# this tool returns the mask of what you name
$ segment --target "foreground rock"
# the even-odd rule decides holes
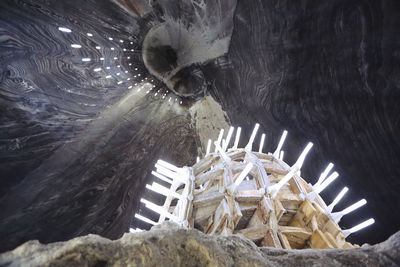
[[[120,266],[326,266],[398,266],[400,262],[400,231],[386,241],[377,245],[345,250],[283,250],[271,248],[258,248],[250,241],[237,236],[224,237],[206,235],[196,230],[188,230],[181,228],[174,224],[166,222],[159,226],[153,227],[151,231],[132,234],[125,234],[121,239],[114,241],[95,235],[90,235],[76,238],[66,242],[60,242],[44,245],[36,241],[30,241],[9,252],[0,255],[0,266]]]

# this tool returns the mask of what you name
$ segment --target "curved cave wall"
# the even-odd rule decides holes
[[[342,228],[350,227],[369,217],[374,217],[376,222],[371,228],[350,236],[349,240],[360,244],[381,242],[399,229],[400,151],[399,133],[400,67],[400,4],[396,1],[313,1],[215,0],[153,1],[135,0],[105,1],[9,1],[0,2],[0,227],[1,251],[9,250],[28,240],[38,239],[42,242],[65,240],[92,232],[110,238],[118,238],[133,225],[145,226],[133,221],[133,214],[142,209],[137,200],[144,194],[144,184],[152,179],[150,173],[156,160],[162,158],[177,165],[192,165],[197,155],[204,154],[207,137],[216,138],[218,127],[243,126],[243,144],[257,121],[267,136],[266,151],[274,149],[283,128],[290,132],[285,147],[285,160],[292,164],[308,140],[315,143],[301,175],[313,183],[330,160],[341,177],[322,195],[329,203],[344,185],[351,189],[337,208],[343,208],[360,198],[367,198],[368,204],[354,214],[344,217],[341,223]],[[61,33],[57,27],[69,27],[72,33]],[[152,82],[139,91],[141,80]],[[70,44],[81,44],[81,49],[73,49]],[[91,58],[85,63],[81,58]]]

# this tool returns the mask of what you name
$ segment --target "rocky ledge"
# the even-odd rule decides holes
[[[0,266],[325,266],[398,266],[400,262],[400,231],[384,242],[373,246],[364,245],[360,248],[349,249],[311,250],[286,250],[270,248],[258,248],[251,241],[238,236],[214,236],[206,235],[194,229],[183,229],[174,224],[166,222],[161,225],[153,227],[150,231],[131,234],[127,233],[120,239],[114,241],[95,235],[81,236],[68,241],[48,244],[40,244],[37,240],[27,242],[13,250],[0,255]]]

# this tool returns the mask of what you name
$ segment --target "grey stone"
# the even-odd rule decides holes
[[[158,226],[153,227],[150,231],[124,234],[122,238],[114,241],[95,235],[89,235],[75,238],[69,241],[53,243],[45,245],[40,243],[36,240],[27,242],[13,250],[0,255],[0,266],[6,266],[326,266],[398,266],[400,262],[400,231],[386,241],[377,245],[351,249],[310,250],[287,250],[271,248],[259,248],[251,241],[238,236],[212,236],[204,234],[195,229],[184,229],[173,223],[166,222]]]

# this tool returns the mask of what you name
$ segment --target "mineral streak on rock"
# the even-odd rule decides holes
[[[396,266],[400,263],[400,231],[384,242],[373,246],[365,245],[360,248],[351,249],[305,250],[287,250],[271,248],[259,248],[250,240],[237,236],[214,236],[206,235],[195,229],[188,230],[179,227],[172,223],[166,222],[147,231],[133,234],[127,233],[121,238],[114,241],[95,235],[90,235],[76,238],[66,242],[61,242],[44,245],[35,240],[27,242],[12,251],[0,255],[0,265],[9,267],[18,266],[131,266],[281,266],[381,266],[387,267]]]

